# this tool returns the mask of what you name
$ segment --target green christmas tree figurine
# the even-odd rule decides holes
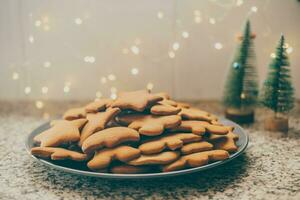
[[[257,102],[258,90],[257,75],[255,65],[255,57],[253,44],[253,40],[255,36],[251,31],[249,19],[246,23],[243,35],[238,37],[240,43],[233,61],[230,68],[225,86],[224,94],[223,99],[223,103],[226,108],[225,114],[227,118],[228,118],[239,123],[250,123],[254,121],[254,109]]]
[[[260,100],[263,105],[268,108],[274,111],[274,116],[266,119],[265,123],[265,127],[267,130],[278,131],[288,131],[288,119],[284,114],[288,113],[294,106],[294,91],[292,86],[288,58],[285,45],[285,40],[283,35],[281,35],[278,45],[276,49],[276,56],[272,60],[269,66],[269,72],[263,86],[261,95]]]

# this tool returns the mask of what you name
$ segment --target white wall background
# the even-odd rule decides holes
[[[270,59],[270,55],[274,50],[281,33],[285,34],[288,43],[291,47],[290,57],[292,74],[297,98],[300,98],[300,61],[299,57],[300,47],[300,3],[295,0],[208,0],[204,1],[194,0],[151,0],[129,0],[125,1],[109,0],[62,0],[43,1],[35,0],[26,1],[8,0],[1,0],[0,5],[0,99],[36,99],[44,101],[51,99],[93,99],[97,95],[109,96],[117,90],[128,90],[144,88],[150,83],[154,86],[154,91],[165,91],[169,92],[178,99],[216,99],[221,97],[225,75],[237,44],[235,36],[241,31],[246,18],[250,18],[253,30],[257,35],[255,41],[257,60],[257,64],[260,80],[265,77]],[[174,42],[178,42],[180,47],[176,52],[172,47]],[[131,74],[132,68],[138,68],[138,75]],[[219,50],[214,47],[218,42],[223,46]],[[182,32],[188,32],[189,38],[182,37]],[[116,80],[108,80],[110,74],[115,76]],[[136,48],[140,49],[137,55],[132,52],[132,47],[136,53]],[[106,84],[100,81],[105,78],[107,79]],[[90,58],[92,62],[85,62]]]

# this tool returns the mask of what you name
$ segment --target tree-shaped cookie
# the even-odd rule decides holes
[[[166,149],[174,150],[179,148],[183,146],[183,144],[187,143],[201,140],[201,136],[196,135],[191,133],[178,133],[176,134],[172,133],[167,135],[164,134],[160,136],[150,140],[140,145],[139,148],[143,154],[151,154],[158,153]]]
[[[74,151],[69,150],[67,149],[55,147],[34,147],[31,149],[31,153],[36,156],[44,158],[50,158],[53,160],[66,160],[66,159],[70,160],[79,161],[83,161],[87,160],[88,156],[85,154]]]
[[[124,127],[111,127],[113,128],[108,128],[97,132],[90,136],[85,140],[84,141],[82,145],[82,151],[86,153],[88,153],[92,152],[97,149],[99,149],[105,147],[111,148],[116,146],[125,142],[128,142],[139,141],[140,137],[139,133],[135,130],[130,128]]]
[[[125,146],[123,145],[113,148],[109,148],[101,150],[96,152],[93,158],[88,162],[87,166],[92,170],[97,171],[101,169],[103,169],[109,166],[112,161],[116,160],[124,162],[127,162],[136,158],[140,156],[140,150],[129,146]]]
[[[39,134],[33,138],[35,142],[39,142],[41,147],[53,147],[58,146],[65,143],[74,142],[78,141],[80,138],[80,134],[79,130],[87,121],[87,119],[79,119],[71,121],[63,120],[62,120],[55,123],[52,127],[45,131]]]
[[[119,122],[125,125],[128,125],[129,128],[132,128],[139,131],[140,134],[150,136],[160,135],[165,129],[169,129],[175,127],[179,125],[181,121],[181,117],[176,115],[164,116],[158,116],[143,114],[128,114],[126,115],[122,115],[117,117],[118,122]]]
[[[229,158],[229,154],[227,151],[221,150],[210,150],[212,151],[207,151],[195,153],[187,155],[181,157],[177,160],[172,163],[169,164],[162,167],[162,170],[165,172],[178,170],[193,167],[197,167],[208,164],[209,161],[215,161],[224,160],[228,158]]]
[[[109,121],[117,115],[120,111],[120,109],[118,108],[109,108],[104,112],[92,113],[87,115],[88,122],[87,123],[82,130],[79,145],[81,145],[84,141],[84,140],[97,131],[103,130],[106,126]]]
[[[117,99],[113,102],[111,103],[111,107],[116,107],[121,109],[122,110],[126,110],[128,109],[137,111],[141,112],[145,110],[147,107],[148,106],[155,104],[157,102],[162,100],[163,98],[160,96],[159,96],[152,94],[145,90],[138,90],[140,91],[127,92],[123,92],[119,93]]]

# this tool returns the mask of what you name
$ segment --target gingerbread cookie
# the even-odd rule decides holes
[[[88,113],[94,113],[103,111],[109,106],[112,101],[111,99],[99,99],[99,100],[92,102],[85,106],[85,111]]]
[[[174,115],[178,114],[181,110],[181,108],[180,107],[176,107],[177,105],[176,101],[172,106],[172,104],[173,102],[170,100],[164,100],[157,103],[157,104],[151,107],[150,112],[155,115]]]
[[[58,121],[50,128],[47,130],[39,134],[33,138],[34,141],[40,143],[41,148],[42,147],[53,147],[58,146],[65,143],[74,142],[78,141],[80,138],[80,134],[79,130],[87,121],[87,119],[76,119],[78,120],[68,121],[66,120]]]
[[[33,147],[31,150],[31,154],[36,156],[39,157],[46,158],[50,158],[53,160],[65,160],[67,159],[77,161],[84,161],[88,158],[86,154],[80,153],[78,152],[65,149],[56,147]]]
[[[145,110],[147,106],[155,104],[157,102],[162,100],[163,98],[159,96],[148,93],[146,90],[138,90],[140,91],[127,92],[123,92],[119,93],[118,97],[115,101],[111,103],[111,107],[117,107],[123,110],[127,110],[128,109],[137,111],[141,112]]]
[[[124,127],[111,127],[113,128],[108,128],[97,132],[92,135],[85,140],[82,145],[82,151],[86,153],[89,153],[97,149],[99,149],[105,147],[111,148],[116,146],[125,142],[134,141],[139,141],[140,137],[139,133],[135,130],[130,128]]]
[[[192,108],[186,109],[188,108],[182,108],[181,112],[178,114],[183,118],[181,119],[190,120],[196,120],[207,121],[211,123],[212,124],[219,124],[218,119],[216,116],[209,114],[210,113],[198,109]]]
[[[106,112],[92,113],[87,115],[88,122],[87,123],[82,130],[79,145],[81,145],[84,141],[84,140],[97,131],[103,130],[106,126],[108,122],[116,116],[120,111],[120,109],[118,108],[110,108],[105,111]]]
[[[238,140],[239,136],[230,131],[229,133],[225,135],[225,138],[223,138],[216,140],[212,142],[214,145],[215,149],[220,149],[225,150],[231,153],[234,152],[236,152],[238,149],[237,145],[234,143]]]
[[[73,120],[83,118],[87,117],[86,116],[86,112],[84,107],[81,107],[77,108],[72,108],[66,111],[63,116],[63,119],[68,120]]]
[[[151,154],[158,153],[166,149],[174,150],[179,148],[183,146],[183,144],[187,143],[201,140],[201,136],[196,135],[191,133],[176,133],[178,134],[173,134],[163,135],[151,140],[144,143],[139,146],[139,148],[143,154]]]
[[[198,141],[200,142],[195,142],[187,144],[184,145],[181,149],[181,153],[185,155],[194,153],[198,152],[207,151],[213,149],[213,145],[205,141]]]
[[[172,131],[176,131],[174,132],[181,131],[186,131],[191,132],[195,134],[202,135],[206,132],[212,133],[215,134],[224,135],[226,134],[234,128],[229,126],[213,125],[205,121],[200,121],[188,120],[186,121],[182,121],[180,125],[179,126],[172,129]]]
[[[127,114],[129,115],[124,115],[118,116],[117,120],[121,123],[126,125],[130,128],[132,128],[139,131],[140,134],[150,136],[160,135],[165,129],[169,129],[177,126],[180,124],[181,120],[180,116],[175,115],[165,116],[158,116],[142,114]]]
[[[176,160],[180,155],[180,153],[175,151],[165,151],[167,152],[162,152],[158,154],[146,155],[142,155],[139,157],[128,162],[127,163],[131,165],[139,166],[140,165],[164,165],[172,162]]]
[[[119,164],[121,165],[115,165],[110,168],[110,172],[112,173],[119,174],[136,174],[147,173],[153,170],[152,169],[152,168],[148,166],[136,166],[124,164]]]
[[[119,146],[118,147],[105,149],[98,151],[96,151],[94,156],[87,164],[88,168],[95,171],[97,170],[104,169],[108,167],[112,161],[116,160],[124,162],[127,162],[131,160],[135,159],[140,156],[140,150],[129,146],[123,146]]]
[[[183,102],[176,102],[178,107],[185,108],[190,108],[191,107],[190,104]]]
[[[210,150],[212,151],[207,151],[195,153],[183,156],[174,162],[169,164],[162,167],[162,170],[165,172],[179,170],[192,167],[197,167],[208,164],[209,161],[215,161],[224,160],[228,158],[229,158],[229,154],[227,151],[221,150]]]

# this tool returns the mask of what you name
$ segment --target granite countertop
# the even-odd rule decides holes
[[[300,105],[295,109],[290,118],[290,130],[288,134],[267,132],[263,130],[263,124],[264,110],[258,110],[255,124],[244,127],[251,139],[246,153],[235,160],[217,168],[194,174],[164,179],[128,181],[110,180],[69,174],[48,168],[32,159],[25,150],[24,141],[27,135],[35,128],[45,121],[42,112],[36,109],[33,102],[0,102],[0,199],[49,199],[53,200],[58,199],[269,199],[300,199]],[[69,107],[80,102],[48,102],[46,108],[51,111],[49,116],[53,117]],[[222,110],[219,104],[215,102],[203,102],[194,104],[212,112],[220,114]]]

